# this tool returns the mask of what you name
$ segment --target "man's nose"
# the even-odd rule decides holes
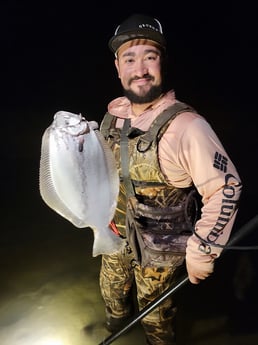
[[[147,74],[148,74],[148,67],[147,67],[145,62],[143,60],[139,60],[139,62],[138,60],[135,66],[135,69],[136,75],[140,76],[141,77],[142,77]]]

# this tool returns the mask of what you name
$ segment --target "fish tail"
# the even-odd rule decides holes
[[[110,227],[108,227],[104,230],[104,234],[102,231],[94,232],[94,238],[93,249],[92,253],[93,257],[104,254],[113,254],[119,251],[122,247],[124,241],[123,240],[120,236],[111,231]]]

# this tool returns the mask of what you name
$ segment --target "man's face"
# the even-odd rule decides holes
[[[125,91],[125,95],[134,103],[146,103],[151,102],[160,96],[161,92],[162,79],[161,74],[161,53],[159,49],[152,45],[136,45],[123,49],[123,47],[119,50],[117,60],[116,58],[115,63],[121,83]]]

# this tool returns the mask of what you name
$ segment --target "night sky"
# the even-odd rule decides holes
[[[238,169],[244,185],[244,190],[237,225],[241,225],[257,214],[256,196],[258,188],[257,177],[258,160],[257,155],[257,95],[257,13],[254,2],[217,1],[213,2],[184,1],[170,2],[170,10],[163,5],[160,9],[156,2],[149,1],[123,2],[94,2],[88,8],[85,1],[64,2],[60,1],[1,1],[1,20],[2,90],[1,111],[3,127],[1,133],[4,162],[1,170],[3,194],[5,198],[5,205],[13,212],[15,204],[18,209],[25,203],[28,211],[43,208],[38,189],[38,167],[40,155],[41,135],[51,123],[54,115],[59,109],[83,114],[88,120],[100,121],[106,110],[106,104],[114,98],[122,95],[120,85],[113,62],[113,55],[109,50],[107,44],[117,25],[129,15],[136,12],[150,14],[161,21],[168,44],[171,84],[176,92],[177,98],[191,105],[207,118],[223,142],[227,150]]]

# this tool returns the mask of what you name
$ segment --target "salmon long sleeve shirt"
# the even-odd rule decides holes
[[[196,223],[195,228],[198,238],[194,233],[192,236],[191,246],[195,246],[197,253],[200,249],[200,237],[211,244],[209,253],[215,258],[219,257],[222,251],[222,247],[216,245],[225,245],[229,238],[236,216],[242,187],[241,180],[234,165],[216,134],[204,117],[192,111],[179,114],[171,123],[159,142],[158,149],[159,160],[161,169],[167,180],[176,187],[181,188],[186,188],[194,185],[201,196],[203,205],[200,218]],[[131,104],[126,97],[118,97],[108,104],[108,111],[117,117],[117,127],[121,128],[125,118],[130,118],[132,126],[140,129],[146,131],[157,116],[164,110],[177,102],[174,91],[172,90],[164,95],[151,107],[138,116],[133,115]]]

